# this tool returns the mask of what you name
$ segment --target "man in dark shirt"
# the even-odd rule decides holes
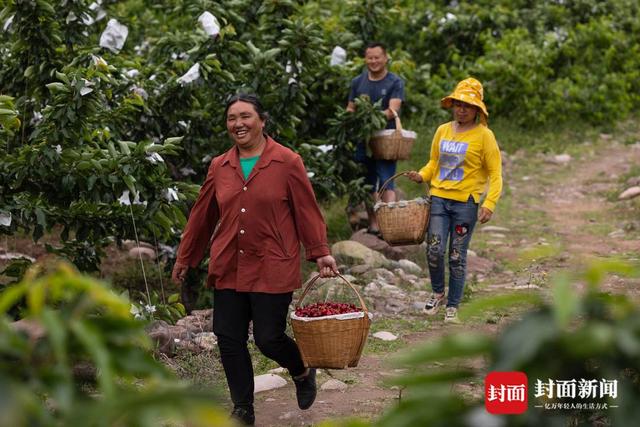
[[[365,50],[365,62],[368,69],[352,80],[348,102],[347,111],[355,111],[354,99],[361,95],[368,95],[373,104],[381,99],[381,107],[388,120],[386,129],[395,129],[395,118],[399,112],[404,96],[404,82],[395,74],[387,70],[388,57],[384,45],[378,42],[371,42]],[[367,168],[366,183],[372,185],[374,202],[375,203],[378,188],[396,172],[396,162],[388,160],[379,160],[368,157],[366,149],[366,142],[360,142],[356,149],[356,160],[364,164]],[[369,226],[368,231],[373,234],[379,235],[377,220],[373,211],[372,206],[368,206]],[[382,202],[388,202],[395,201],[394,183],[392,181],[382,195]]]

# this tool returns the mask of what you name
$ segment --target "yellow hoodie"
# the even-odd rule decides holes
[[[431,195],[463,202],[467,201],[471,194],[477,204],[489,181],[489,190],[482,206],[487,208],[493,212],[502,190],[502,180],[501,155],[493,132],[487,127],[483,125],[479,125],[468,131],[457,133],[453,131],[453,121],[439,126],[432,141],[430,157],[429,161],[419,172],[425,182],[430,182],[430,189]]]

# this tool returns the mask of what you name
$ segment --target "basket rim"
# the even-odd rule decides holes
[[[304,298],[315,283],[320,277],[320,274],[317,274],[309,280],[305,286],[303,293],[299,298],[295,305],[296,309],[301,307],[302,302]],[[358,298],[362,308],[365,313],[368,313],[369,311],[362,297],[355,287],[343,276],[339,272],[335,275],[340,278],[351,288]],[[322,286],[328,282],[319,285]]]

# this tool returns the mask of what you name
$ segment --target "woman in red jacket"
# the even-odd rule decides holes
[[[252,364],[247,346],[249,322],[253,321],[253,334],[256,345],[263,354],[288,369],[294,380],[299,408],[308,409],[316,397],[315,369],[305,369],[296,343],[285,334],[286,319],[293,291],[301,286],[300,261],[300,243],[304,244],[307,260],[316,262],[321,276],[333,276],[338,268],[330,252],[326,236],[326,227],[301,157],[263,133],[267,116],[256,96],[240,94],[232,97],[227,104],[225,112],[228,133],[235,146],[211,161],[207,176],[192,210],[182,238],[173,272],[173,280],[181,284],[189,268],[198,266],[211,240],[208,285],[214,288],[214,332],[217,337],[222,361],[234,406],[232,416],[247,425],[255,423],[253,404],[254,385]]]

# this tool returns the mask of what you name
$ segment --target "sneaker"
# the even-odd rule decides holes
[[[317,394],[316,381],[316,368],[311,368],[306,376],[298,379],[294,378],[294,382],[296,389],[296,395],[299,408],[303,410],[308,409],[314,402]]]
[[[440,294],[435,293],[431,293],[431,294],[425,306],[424,310],[427,315],[433,315],[437,313],[445,297],[444,293]]]
[[[238,424],[248,426],[255,426],[255,417],[254,410],[252,406],[245,407],[235,406],[231,414],[230,418],[236,421]]]
[[[446,310],[444,320],[445,323],[450,323],[459,324],[461,323],[458,317],[458,309],[455,307],[447,307]]]

